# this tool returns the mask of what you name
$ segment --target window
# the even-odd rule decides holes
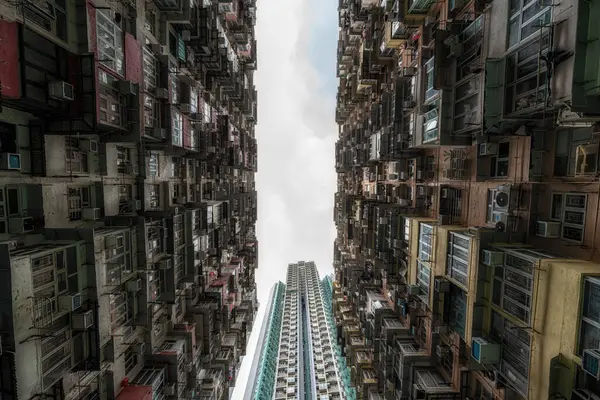
[[[169,76],[169,81],[171,92],[171,103],[174,104],[178,104],[180,101],[180,94],[179,79],[173,74],[175,73],[170,73]],[[173,71],[171,72],[177,72],[177,70]]]
[[[159,105],[151,95],[145,94],[144,97],[144,128],[152,128],[159,127],[158,119],[159,117]]]
[[[428,303],[429,296],[430,280],[431,274],[431,270],[429,266],[419,260],[417,261],[418,267],[417,283],[420,287],[424,297]]]
[[[436,107],[426,113],[424,119],[423,127],[424,127],[423,139],[423,143],[434,141],[438,139],[438,121],[439,115]]]
[[[561,238],[572,241],[583,244],[586,214],[587,195],[579,193],[552,193],[551,214],[549,218],[562,222],[561,229]]]
[[[146,9],[145,11],[144,20],[144,29],[145,29],[154,36],[156,36],[156,15],[154,11]]]
[[[527,110],[544,104],[548,95],[546,88],[547,73],[544,62],[539,60],[540,53],[545,52],[549,44],[548,34],[526,45],[519,48],[506,58],[506,79],[505,102],[504,106],[506,114],[511,114],[516,112],[523,113]]]
[[[583,301],[583,308],[581,313],[580,330],[580,334],[578,346],[578,354],[582,355],[584,349],[595,349],[600,348],[600,279],[593,277],[587,277],[584,282]]]
[[[434,87],[435,78],[434,71],[434,56],[427,61],[425,65],[426,77],[426,85],[425,102],[426,102],[432,99],[437,95],[438,91]]]
[[[129,374],[137,364],[137,357],[136,355],[133,351],[133,346],[135,345],[131,345],[126,348],[124,355],[125,355],[124,360],[125,358],[125,370],[126,374]]]
[[[119,185],[119,206],[128,206],[129,202],[132,197],[132,186],[130,185]]]
[[[533,284],[533,263],[521,257],[516,253],[505,253],[505,260],[504,267],[496,267],[494,270],[494,276],[492,290],[492,303],[526,324],[530,324],[530,313],[532,304]]]
[[[172,144],[179,146],[183,145],[182,139],[183,139],[182,131],[183,119],[182,114],[180,113],[172,107],[172,127],[171,125],[172,133]]]
[[[66,173],[85,173],[89,172],[88,163],[88,156],[87,152],[81,151],[79,147],[79,139],[71,137],[65,137],[65,149],[66,153],[65,168]]]
[[[123,33],[117,24],[109,17],[105,11],[97,10],[96,14],[97,36],[98,58],[100,63],[109,68],[120,75],[124,76],[124,61],[123,38]]]
[[[118,329],[122,327],[127,321],[128,307],[126,296],[125,294],[109,294],[109,302],[111,330],[111,333],[116,333]]]
[[[565,129],[557,131],[556,136],[555,150],[554,171],[554,176],[575,176],[576,169],[577,147],[582,144],[588,144],[591,140],[591,130],[588,128],[580,128],[578,129]]]
[[[149,189],[150,207],[151,208],[159,208],[160,206],[160,185],[150,185]]]
[[[19,191],[18,187],[8,186],[10,187],[6,187],[6,200],[7,206],[8,216],[19,216],[21,212]]]
[[[159,176],[159,167],[158,169],[159,163],[159,157],[157,153],[151,153],[148,159],[148,170],[149,176],[154,177]]]
[[[44,0],[46,1],[28,2],[23,2],[23,9],[27,22],[32,22],[37,26],[54,35],[63,42],[67,42],[68,38],[68,25],[66,5],[66,0]]]
[[[447,275],[466,287],[467,287],[468,283],[469,260],[470,250],[470,237],[457,233],[451,232],[449,236],[447,259]]]
[[[492,311],[492,317],[490,331],[490,336],[498,343],[502,345],[500,368],[506,378],[510,379],[513,389],[519,391],[523,396],[527,393],[531,351],[531,339],[529,333],[525,330],[516,326],[497,312]]]
[[[122,174],[127,172],[127,166],[131,166],[131,149],[120,146],[117,146],[117,163],[118,173]]]
[[[543,6],[544,2],[536,0],[512,0],[508,28],[508,40],[507,47],[511,48],[529,38],[535,34],[539,35],[539,31],[551,23],[551,16],[552,6]]]
[[[410,237],[410,220],[407,218],[403,218],[404,224],[404,233],[403,240],[408,241],[409,241]]]
[[[423,261],[431,261],[432,249],[433,226],[421,223],[419,229],[420,227],[419,238],[419,259]]]
[[[490,177],[504,177],[508,176],[509,170],[510,142],[499,142],[498,145],[498,155],[490,157]]]
[[[81,188],[77,187],[68,187],[68,205],[69,221],[77,221],[82,219],[82,210],[83,206],[82,203]]]
[[[99,110],[99,121],[105,124],[120,127],[123,125],[121,99],[119,92],[115,87],[117,79],[105,72],[106,71],[99,70],[99,103],[100,101]]]
[[[143,55],[144,91],[152,94],[157,86],[157,62],[156,58],[148,48],[145,45],[143,48]]]

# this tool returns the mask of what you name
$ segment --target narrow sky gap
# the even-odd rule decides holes
[[[335,233],[332,211],[333,195],[335,191],[334,148],[337,132],[334,115],[336,90],[335,59],[337,40],[336,18],[337,2],[310,0],[259,0],[257,6],[258,69],[255,76],[258,93],[258,124],[256,130],[259,144],[258,155],[259,161],[257,178],[258,210],[259,268],[256,272],[258,295],[261,306],[254,327],[259,327],[264,314],[263,307],[271,287],[276,281],[285,279],[287,264],[300,260],[315,260],[321,276],[332,271],[332,245]],[[250,338],[246,358],[240,370],[233,398],[241,398],[247,382],[250,362],[256,346],[258,329],[254,329]]]

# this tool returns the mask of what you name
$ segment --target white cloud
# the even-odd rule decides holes
[[[326,26],[337,25],[336,6],[320,0],[258,0],[256,33],[258,45],[258,69],[254,77],[258,92],[258,123],[257,128],[259,171],[257,176],[258,210],[259,267],[256,273],[259,301],[264,305],[271,286],[278,280],[284,280],[287,264],[299,260],[314,260],[322,274],[331,272],[334,232],[332,217],[333,194],[335,190],[334,151],[337,129],[334,118],[335,93],[324,88],[334,79],[336,37],[323,37],[319,30]],[[234,399],[242,399],[249,371],[249,362],[253,355],[261,320],[257,320],[253,333],[250,338],[246,361],[239,372]],[[318,71],[313,64],[315,54],[327,54],[329,59],[319,59],[331,68],[327,71]]]

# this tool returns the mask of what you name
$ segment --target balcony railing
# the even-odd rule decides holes
[[[431,7],[436,1],[437,0],[409,0],[408,4],[408,8],[407,10],[409,14],[425,14],[429,11]]]

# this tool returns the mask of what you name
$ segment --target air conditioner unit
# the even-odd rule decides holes
[[[586,349],[583,351],[582,362],[582,367],[584,371],[588,374],[592,376],[597,380],[600,380],[600,349]]]
[[[404,101],[403,104],[403,108],[406,109],[411,109],[415,108],[416,104],[416,102],[411,100],[407,101]]]
[[[137,292],[141,290],[143,286],[143,282],[142,279],[135,279],[126,282],[126,288],[128,292]]]
[[[158,87],[156,88],[155,89],[155,93],[154,93],[156,98],[162,100],[168,100],[169,98],[169,90],[166,88],[162,88]]]
[[[137,200],[133,199],[128,202],[130,208],[134,211],[136,211],[141,210],[142,206],[142,202],[141,200]]]
[[[20,154],[16,153],[0,153],[0,169],[5,170],[21,170],[21,158]]]
[[[446,293],[450,292],[450,282],[442,277],[435,277],[434,280],[434,290],[437,292],[442,293]]]
[[[500,266],[504,265],[504,259],[505,253],[500,251],[485,250],[484,248],[483,253],[483,257],[482,261],[484,265],[491,266]]]
[[[152,136],[159,139],[166,139],[166,129],[164,128],[154,128],[153,130],[153,134]]]
[[[388,180],[390,181],[394,181],[398,180],[398,174],[394,173],[390,173],[392,174],[388,174]]]
[[[166,396],[173,396],[177,393],[176,388],[176,384],[174,383],[170,384],[166,384],[164,385],[162,390],[162,394]]]
[[[101,219],[101,209],[99,208],[84,208],[82,211],[82,219],[88,221],[96,221]]]
[[[124,239],[122,235],[107,235],[109,236],[105,236],[105,248],[119,248],[123,247]]]
[[[404,181],[408,179],[408,174],[406,172],[402,171],[403,172],[399,172],[398,177],[399,175],[399,180]]]
[[[414,67],[403,67],[401,71],[402,72],[402,76],[407,77],[412,77],[416,75],[417,71],[418,70]]]
[[[83,151],[94,153],[98,153],[98,142],[94,140],[85,140],[85,139],[79,141],[79,149]]]
[[[172,268],[172,260],[170,259],[163,259],[158,262],[158,269],[163,270],[167,270]]]
[[[480,156],[484,156],[497,155],[498,151],[498,144],[496,143],[489,142],[479,143],[479,154]]]
[[[539,236],[549,238],[559,238],[561,235],[561,223],[556,221],[536,221],[536,235]]]
[[[419,196],[425,196],[427,193],[427,187],[425,186],[418,186],[417,188],[417,192]]]
[[[486,340],[477,336],[472,339],[472,344],[471,349],[472,357],[479,363],[483,365],[497,364],[500,360],[500,345],[495,343],[490,343]]]
[[[144,355],[146,347],[145,348],[145,343],[137,343],[133,345],[133,352],[138,355]]]
[[[15,234],[19,234],[33,232],[35,227],[33,221],[33,217],[11,217],[8,222],[9,226],[8,227],[8,233]]]
[[[137,94],[137,90],[136,85],[134,82],[126,80],[120,80],[118,81],[117,82],[117,88],[120,93],[124,95],[135,95]]]
[[[398,198],[398,204],[403,207],[409,207],[411,203],[411,200],[409,199],[400,198],[399,200]]]
[[[168,55],[168,51],[166,47],[160,44],[150,44],[150,48],[153,53],[158,56],[167,55]]]
[[[436,348],[436,353],[438,357],[442,358],[447,356],[450,354],[450,350],[448,346],[441,345],[437,345]]]
[[[191,110],[191,105],[187,103],[180,103],[179,106],[180,112],[185,115],[190,114]]]
[[[81,307],[82,303],[82,297],[80,293],[72,293],[65,295],[59,296],[59,307],[61,311],[73,312]]]
[[[446,325],[439,325],[435,327],[435,332],[438,334],[446,334],[448,331],[448,326]]]
[[[138,164],[131,164],[125,166],[125,173],[128,174],[138,175],[139,171],[139,167]]]
[[[445,198],[445,199],[449,197],[449,188],[442,188],[440,192],[441,192],[441,198]]]
[[[58,100],[66,100],[70,101],[74,100],[74,87],[70,84],[66,82],[62,81],[49,82],[48,91],[49,97]]]
[[[407,293],[414,296],[422,294],[421,293],[421,289],[420,285],[408,285],[407,288]]]
[[[71,320],[72,329],[78,331],[83,331],[88,329],[93,326],[94,320],[93,310],[89,310],[82,313],[77,313],[72,315]]]
[[[416,173],[416,180],[422,180],[423,178],[423,171],[421,170],[417,170]]]
[[[384,225],[388,223],[388,219],[384,217],[379,217],[378,223],[381,225]]]

